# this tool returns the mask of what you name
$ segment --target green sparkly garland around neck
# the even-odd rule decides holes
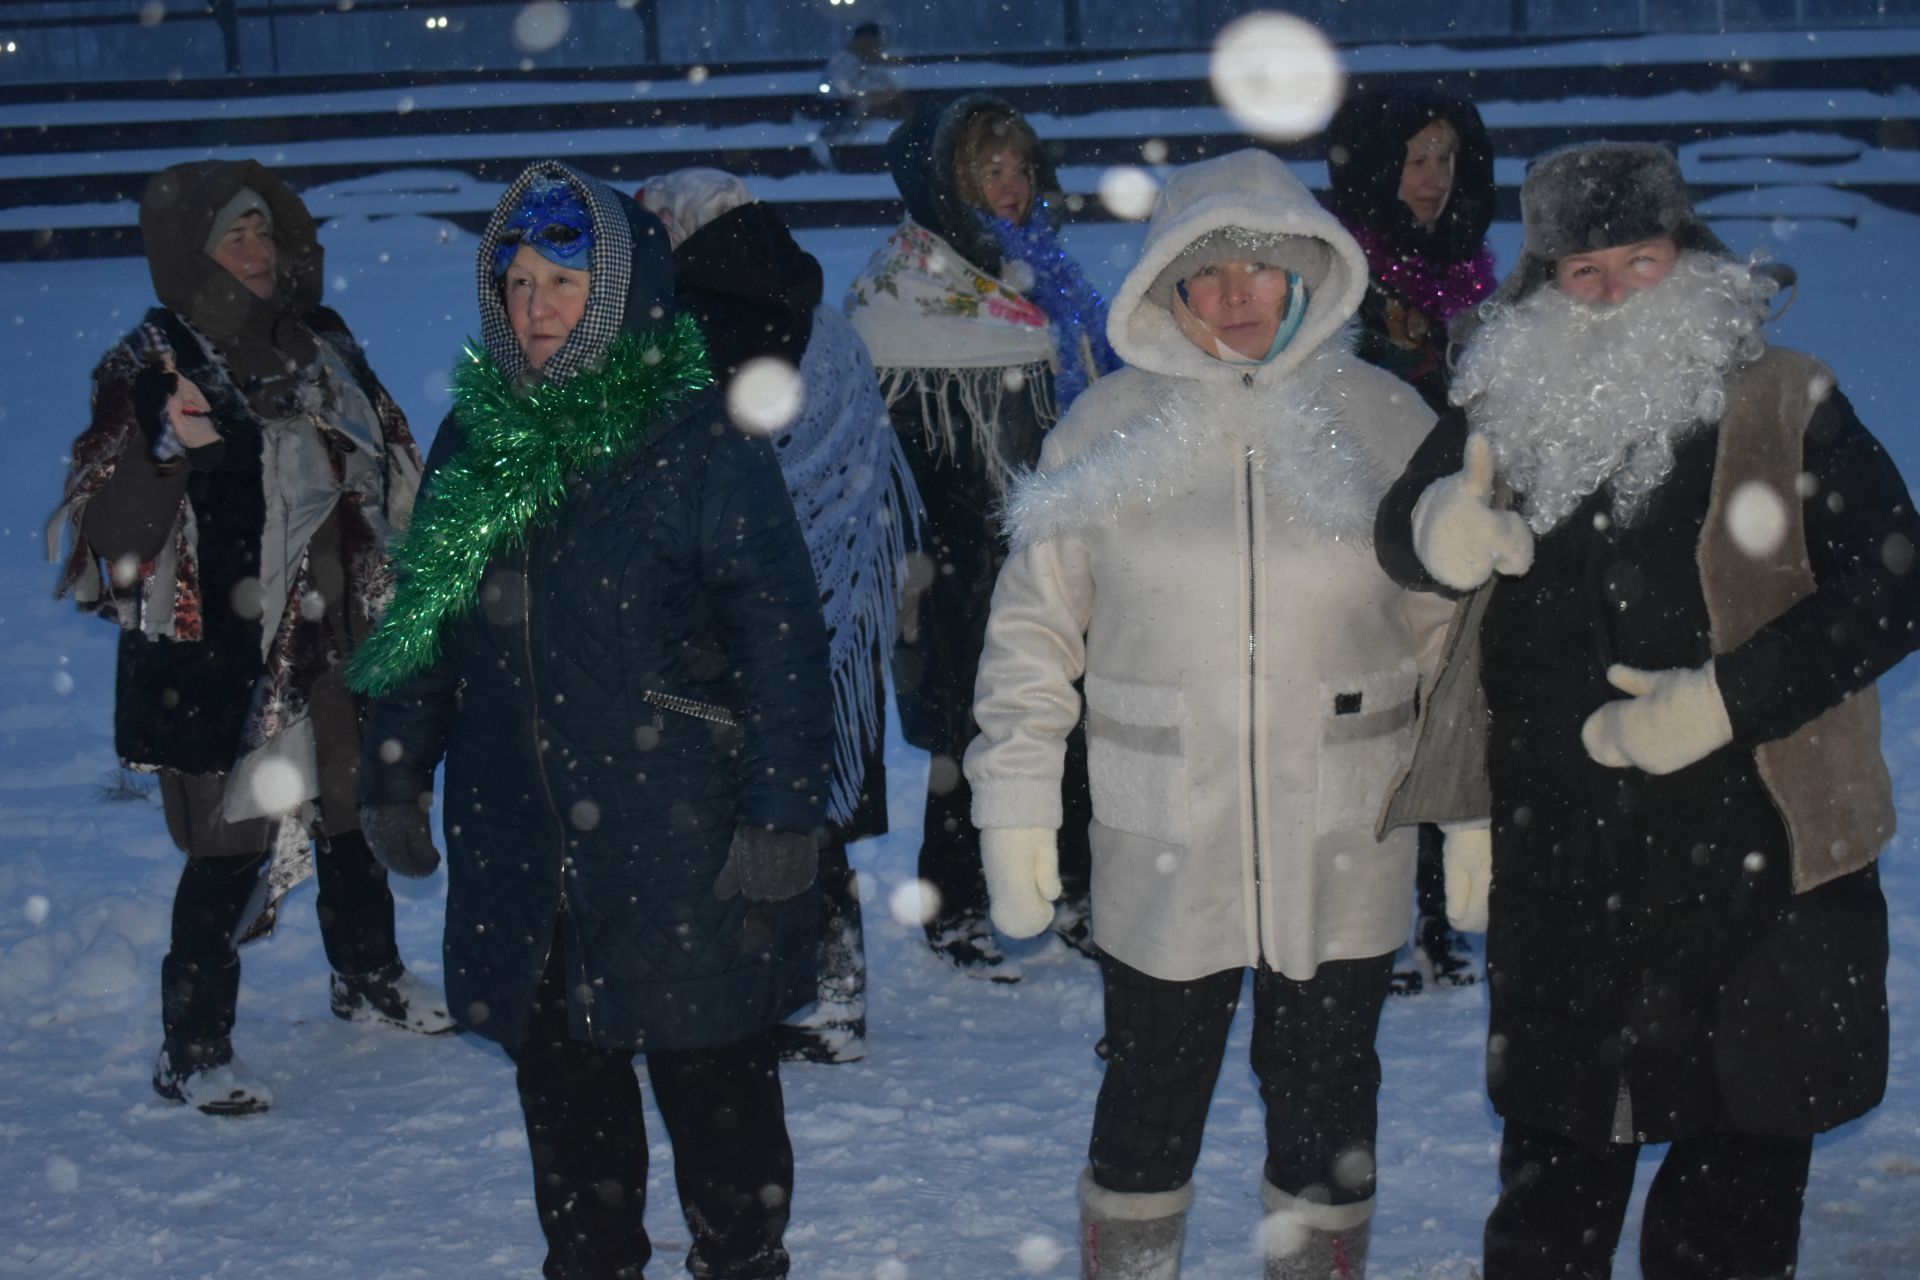
[[[645,442],[661,413],[692,392],[713,385],[703,340],[693,317],[683,314],[663,338],[622,333],[615,338],[602,365],[582,371],[564,383],[515,387],[490,356],[470,345],[453,378],[454,411],[467,440],[461,450],[434,473],[412,514],[411,525],[392,553],[399,587],[375,633],[347,663],[349,682],[360,693],[379,697],[435,664],[441,653],[441,624],[474,608],[485,568],[502,551],[524,545],[528,530],[557,510],[570,477],[602,475],[631,457]]]

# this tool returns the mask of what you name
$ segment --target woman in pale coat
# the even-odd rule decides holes
[[[1046,441],[1040,467],[1010,494],[1011,556],[997,581],[974,709],[981,731],[966,756],[996,925],[1019,937],[1045,928],[1058,881],[1054,851],[1064,737],[1082,715],[1073,682],[1084,674],[1093,797],[1093,927],[1105,978],[1107,1066],[1081,1189],[1085,1276],[1175,1277],[1200,1136],[1246,968],[1255,970],[1253,1062],[1267,1109],[1268,1153],[1262,1179],[1269,1278],[1361,1276],[1372,1209],[1377,1060],[1372,1045],[1413,878],[1412,832],[1374,839],[1379,803],[1410,740],[1422,640],[1446,618],[1447,605],[1397,588],[1376,566],[1368,543],[1374,505],[1429,427],[1432,414],[1402,383],[1354,358],[1340,332],[1367,289],[1367,266],[1359,247],[1274,156],[1249,149],[1178,172],[1161,193],[1140,258],[1113,304],[1108,336],[1128,367],[1092,386]]]

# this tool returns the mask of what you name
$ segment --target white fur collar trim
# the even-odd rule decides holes
[[[1284,400],[1258,385],[1204,383],[1163,375],[1143,375],[1139,407],[1103,436],[1054,470],[1022,474],[1010,488],[1003,515],[1013,549],[1083,530],[1117,523],[1130,507],[1173,500],[1192,489],[1201,465],[1214,463],[1223,444],[1245,449],[1258,464],[1263,486],[1288,521],[1300,524],[1324,541],[1370,546],[1375,510],[1392,479],[1345,416],[1345,397],[1337,385],[1356,360],[1340,335],[1313,352],[1283,383]]]

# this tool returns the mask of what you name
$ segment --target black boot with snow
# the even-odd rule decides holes
[[[1007,984],[1020,981],[1024,972],[1017,961],[1009,957],[1002,950],[986,914],[967,913],[956,917],[939,918],[925,925],[929,943],[934,953],[967,976]]]
[[[844,845],[839,847],[837,860],[831,847],[821,851],[821,907],[817,1002],[795,1020],[775,1027],[775,1044],[782,1061],[831,1063],[857,1061],[866,1056],[866,961],[856,873],[846,866]]]
[[[223,1036],[216,1041],[195,1043],[170,1039],[164,1042],[155,1064],[152,1085],[159,1097],[190,1105],[207,1114],[224,1116],[254,1114],[268,1110],[273,1102],[271,1088],[234,1055],[230,1040]]]
[[[407,971],[398,961],[371,973],[358,975],[332,974],[330,1000],[333,1013],[343,1020],[379,1023],[425,1034],[439,1034],[455,1030],[456,1024],[446,1009],[444,995]]]

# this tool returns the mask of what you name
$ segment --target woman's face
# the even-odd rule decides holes
[[[1567,256],[1555,264],[1555,277],[1558,287],[1569,296],[1584,302],[1611,305],[1619,303],[1634,293],[1657,284],[1669,274],[1677,262],[1679,251],[1673,238],[1663,236],[1649,241]]]
[[[502,279],[503,298],[515,337],[532,368],[538,370],[560,348],[583,316],[589,292],[590,272],[563,267],[548,260],[530,246],[521,245]]]
[[[1023,223],[1031,208],[1033,189],[1030,158],[1023,147],[1014,145],[996,147],[980,161],[976,175],[985,208],[995,216],[1013,223]]]
[[[257,212],[249,212],[236,219],[217,243],[210,256],[261,300],[269,299],[274,292],[277,252],[263,216]]]
[[[1451,191],[1459,147],[1459,138],[1450,123],[1444,120],[1434,120],[1409,139],[1398,195],[1422,226],[1431,228],[1444,210]]]
[[[1258,260],[1232,260],[1206,264],[1183,282],[1187,304],[1195,316],[1209,325],[1234,352],[1258,361],[1267,357],[1280,325],[1288,291],[1287,270]]]

